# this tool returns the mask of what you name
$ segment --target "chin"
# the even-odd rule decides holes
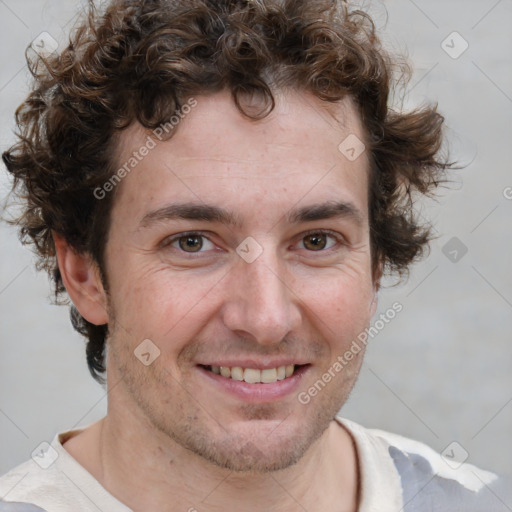
[[[214,446],[205,452],[198,454],[216,466],[238,473],[246,473],[265,474],[285,469],[296,464],[301,459],[308,447],[294,445],[290,447],[267,445],[261,449],[250,441],[241,445],[237,450],[232,443],[230,447]]]

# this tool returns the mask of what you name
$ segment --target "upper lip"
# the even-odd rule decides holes
[[[262,370],[267,369],[277,368],[281,366],[296,365],[296,366],[308,364],[308,363],[300,361],[289,359],[285,359],[270,361],[258,361],[252,360],[246,359],[248,360],[234,360],[226,361],[218,362],[220,361],[205,363],[198,363],[203,366],[207,366],[230,367],[228,368],[238,367],[256,369]]]

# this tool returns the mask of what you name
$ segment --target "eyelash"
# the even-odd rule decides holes
[[[318,229],[316,230],[311,230],[303,234],[300,240],[302,241],[305,238],[310,235],[318,234],[331,236],[339,245],[347,245],[345,239],[340,235],[333,231],[324,229]],[[178,234],[169,239],[162,244],[163,248],[167,248],[180,239],[188,236],[203,237],[213,243],[203,232],[193,231]],[[191,252],[184,251],[179,248],[173,248],[182,253],[191,255],[193,257],[199,257],[192,255],[199,254],[207,251]],[[305,249],[309,252],[314,253],[316,252],[321,253],[326,253],[335,249],[335,245],[332,248],[315,251]]]

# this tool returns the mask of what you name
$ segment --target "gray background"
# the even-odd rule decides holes
[[[386,2],[388,20],[382,3],[365,4],[375,16],[378,27],[384,27],[386,46],[408,53],[415,70],[404,101],[406,107],[423,102],[437,102],[447,120],[454,156],[469,164],[465,170],[453,173],[455,184],[441,191],[438,201],[424,201],[420,213],[434,222],[439,237],[432,245],[429,257],[413,267],[409,281],[401,286],[385,289],[380,292],[379,312],[384,312],[395,301],[400,301],[405,309],[372,340],[359,381],[342,414],[369,427],[381,428],[424,441],[440,452],[455,440],[469,453],[469,462],[504,473],[512,474],[512,374],[512,273],[509,266],[512,260],[512,201],[505,198],[504,190],[512,185],[512,30],[512,0],[419,1],[397,0]],[[32,254],[19,244],[14,229],[0,225],[0,474],[26,459],[42,441],[51,441],[55,432],[89,424],[103,416],[106,410],[106,392],[91,379],[86,368],[83,341],[71,328],[67,308],[50,305],[48,278],[34,270]],[[4,150],[12,143],[13,111],[27,93],[28,75],[24,67],[24,49],[41,31],[48,31],[62,46],[80,3],[70,1],[0,0],[0,150]],[[442,41],[455,30],[470,44],[468,50],[455,60],[441,48]],[[441,250],[453,236],[469,249],[458,262],[451,262]],[[2,199],[8,191],[8,181],[2,165],[0,183]]]

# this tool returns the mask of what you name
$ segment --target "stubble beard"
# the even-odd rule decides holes
[[[110,350],[117,373],[121,376],[130,399],[145,419],[145,423],[172,441],[171,445],[176,444],[217,467],[238,473],[265,474],[285,469],[298,463],[317,440],[324,434],[350,394],[361,365],[353,366],[353,375],[339,383],[332,382],[306,405],[300,405],[305,409],[297,411],[293,403],[295,414],[291,413],[275,426],[275,419],[279,417],[280,404],[245,404],[240,407],[237,416],[255,426],[241,431],[233,432],[229,425],[221,425],[215,414],[215,404],[202,404],[193,397],[193,391],[187,389],[175,379],[167,369],[158,364],[162,358],[157,359],[151,366],[145,367],[136,359],[127,343]],[[296,424],[292,433],[287,429],[287,422],[295,419]],[[274,420],[270,431],[265,420]],[[182,373],[183,381],[187,382],[186,373]]]

